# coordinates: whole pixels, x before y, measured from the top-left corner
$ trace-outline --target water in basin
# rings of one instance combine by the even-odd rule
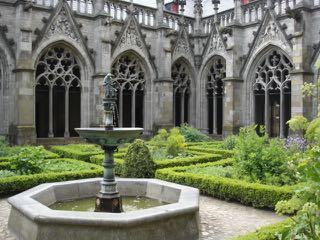
[[[168,204],[159,200],[143,197],[133,197],[123,196],[122,199],[122,205],[124,212],[137,211],[135,210],[144,209],[160,206]],[[54,204],[49,207],[54,210],[76,211],[85,211],[94,212],[95,208],[95,202],[96,198],[95,197],[93,198],[89,198],[76,200],[65,202],[59,202]]]

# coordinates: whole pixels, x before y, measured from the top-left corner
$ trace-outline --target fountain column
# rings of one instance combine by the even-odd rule
[[[104,168],[104,172],[103,179],[101,183],[101,188],[99,193],[97,194],[95,212],[107,212],[118,213],[122,212],[122,203],[120,195],[117,189],[117,185],[115,180],[114,167],[114,156],[113,158],[114,151],[118,148],[115,146],[107,146],[103,148],[105,155],[104,160],[102,165]]]
[[[105,155],[103,163],[104,171],[103,179],[101,183],[101,191],[97,194],[95,212],[107,212],[118,213],[122,212],[122,203],[120,195],[117,189],[117,185],[115,179],[114,166],[114,159],[113,155],[118,146],[105,145],[101,142],[101,146],[104,151],[104,155]],[[103,99],[103,104],[105,115],[104,123],[104,127],[106,132],[110,132],[114,131],[114,114],[116,106],[117,94],[117,90],[113,87],[112,76],[113,75],[109,74],[104,79],[105,96]]]

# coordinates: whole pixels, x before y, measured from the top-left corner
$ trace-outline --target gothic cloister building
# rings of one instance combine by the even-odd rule
[[[318,71],[316,67],[320,51],[320,0],[257,0],[243,6],[240,0],[234,0],[235,8],[207,16],[202,16],[203,8],[201,0],[194,0],[194,17],[189,17],[163,10],[164,0],[156,0],[157,9],[117,0],[0,0],[0,134],[6,134],[16,144],[33,143],[42,138],[67,138],[76,136],[75,127],[99,126],[102,121],[101,106],[101,87],[105,74],[112,71],[118,91],[117,120],[119,126],[127,127],[140,126],[149,134],[161,127],[169,127],[186,122],[210,134],[225,135],[235,132],[242,126],[254,123],[264,125],[271,136],[285,136],[289,133],[286,122],[292,116],[301,114],[311,119],[316,113],[317,100],[304,97],[301,88],[302,84],[317,81]]]

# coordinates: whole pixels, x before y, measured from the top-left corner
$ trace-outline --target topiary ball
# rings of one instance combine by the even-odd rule
[[[127,152],[124,158],[124,164],[122,170],[122,176],[132,178],[153,178],[155,173],[156,168],[155,164],[152,159],[151,156],[150,152],[147,146],[143,140],[138,139],[133,142],[129,147]]]

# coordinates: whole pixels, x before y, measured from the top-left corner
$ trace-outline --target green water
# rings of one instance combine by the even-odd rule
[[[122,197],[122,203],[124,212],[137,211],[135,210],[151,208],[158,206],[166,205],[167,203],[162,202],[156,199],[154,199],[143,197]],[[87,199],[83,199],[71,201],[66,202],[56,203],[50,206],[51,209],[56,210],[78,211],[94,212],[95,208],[95,202],[96,198],[85,198]]]

